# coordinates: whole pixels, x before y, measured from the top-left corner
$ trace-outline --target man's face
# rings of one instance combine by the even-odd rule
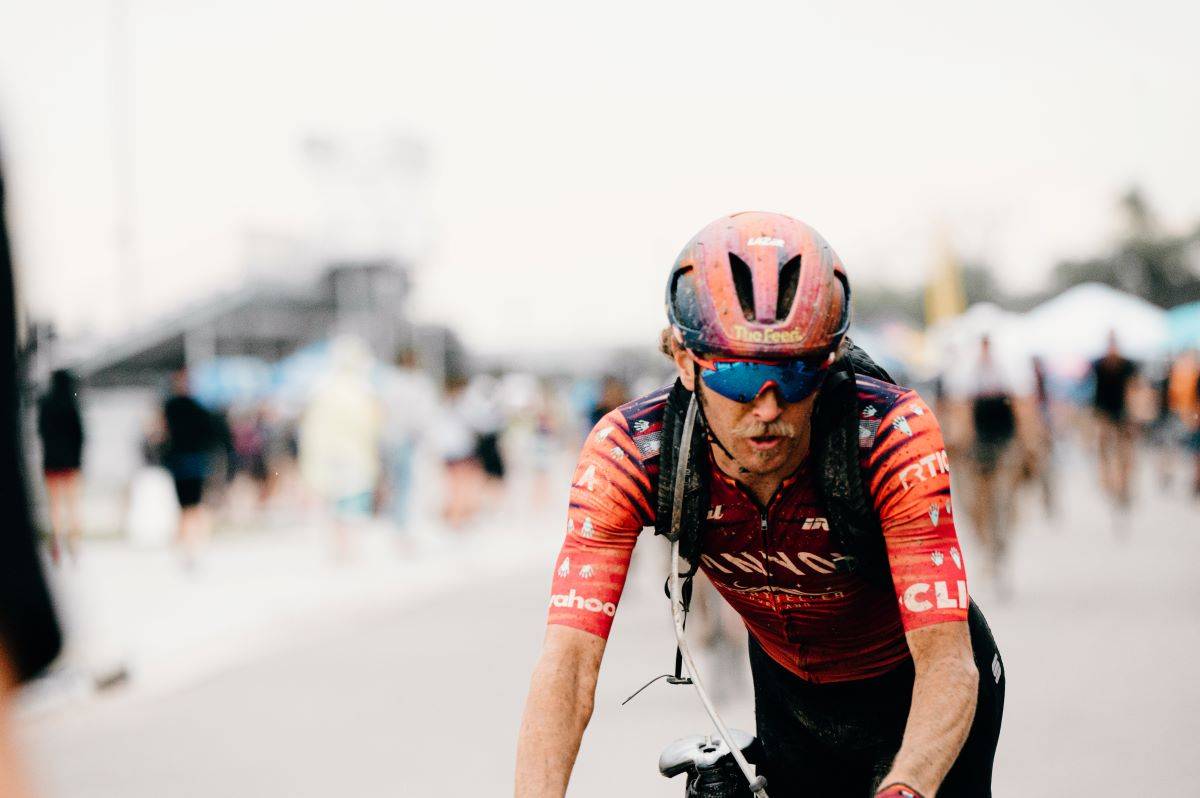
[[[807,454],[810,439],[812,411],[819,391],[798,402],[786,404],[775,387],[767,387],[752,401],[741,403],[700,387],[705,415],[714,434],[731,453],[741,468],[757,476],[788,475],[796,468]],[[679,351],[675,358],[681,380],[688,389],[694,391],[695,361],[689,352]]]

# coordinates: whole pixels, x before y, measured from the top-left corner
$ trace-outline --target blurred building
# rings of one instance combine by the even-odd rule
[[[143,462],[142,444],[148,422],[159,407],[171,373],[183,367],[193,368],[222,358],[251,358],[271,365],[311,346],[344,333],[363,339],[378,359],[388,363],[400,348],[411,347],[436,380],[465,371],[465,352],[454,332],[444,327],[414,324],[407,312],[411,284],[407,267],[382,260],[341,261],[315,271],[309,280],[258,280],[228,293],[212,296],[162,316],[113,339],[97,341],[59,341],[47,324],[29,324],[27,371],[33,386],[44,385],[52,369],[69,368],[80,378],[87,436],[83,461],[88,488],[104,506],[89,507],[94,526],[116,529],[121,509],[116,499]]]
[[[38,374],[52,367],[72,367],[87,387],[161,386],[166,375],[185,366],[195,366],[217,357],[240,356],[275,362],[308,345],[340,333],[351,333],[367,342],[377,356],[388,360],[400,346],[415,345],[432,350],[449,347],[430,340],[432,331],[416,329],[407,316],[406,307],[410,286],[406,268],[381,261],[334,264],[308,284],[260,283],[248,285],[228,294],[214,296],[153,321],[114,340],[104,342],[84,352],[60,353],[54,344],[39,346]]]

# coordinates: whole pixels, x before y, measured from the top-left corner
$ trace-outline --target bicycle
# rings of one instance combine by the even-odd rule
[[[665,777],[672,778],[682,773],[687,773],[685,792],[686,798],[753,798],[755,792],[734,757],[732,749],[722,738],[708,735],[697,735],[676,740],[664,749],[659,759],[659,770]],[[732,728],[729,735],[746,761],[753,762],[757,759],[758,747],[756,738],[747,732]],[[765,786],[765,782],[760,777],[755,780]]]
[[[767,798],[766,779],[751,771],[751,760],[758,752],[755,738],[745,731],[726,728],[700,678],[686,638],[686,617],[690,601],[690,584],[686,584],[680,569],[680,549],[682,508],[687,464],[698,407],[694,394],[689,403],[684,422],[680,455],[674,476],[671,528],[671,568],[668,586],[677,645],[676,673],[668,681],[674,684],[692,684],[720,736],[692,736],[675,741],[662,752],[659,763],[660,772],[669,778],[684,772],[688,774],[685,795],[689,798]],[[682,677],[682,666],[686,664],[688,676]],[[693,568],[688,574],[687,583],[695,572]]]

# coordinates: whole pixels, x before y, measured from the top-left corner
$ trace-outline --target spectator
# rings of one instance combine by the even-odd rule
[[[172,376],[172,394],[164,404],[163,412],[166,433],[164,463],[171,474],[181,510],[176,539],[184,567],[189,570],[193,569],[210,533],[210,522],[203,504],[204,485],[212,470],[213,451],[218,442],[216,429],[211,414],[190,395],[188,372],[182,368]]]
[[[256,507],[260,510],[264,508],[270,496],[270,468],[269,455],[270,433],[265,406],[260,406],[245,412],[237,417],[231,426],[232,442],[238,471],[246,476],[254,487]]]
[[[444,468],[442,515],[443,521],[452,528],[459,529],[474,517],[479,507],[484,477],[477,455],[477,442],[471,426],[466,419],[463,409],[467,380],[459,375],[447,379],[446,394],[435,420],[433,438]]]
[[[1033,399],[1040,435],[1035,445],[1026,452],[1029,470],[1039,486],[1042,495],[1043,507],[1048,517],[1054,515],[1056,507],[1055,499],[1054,448],[1054,427],[1053,410],[1045,364],[1039,356],[1034,356],[1031,361],[1033,380]]]
[[[474,453],[484,479],[484,490],[488,495],[489,501],[495,502],[501,497],[506,473],[506,464],[500,440],[506,425],[506,417],[496,397],[497,381],[489,376],[481,376],[472,381],[459,399],[459,413],[471,429],[475,439]]]
[[[395,357],[395,370],[386,377],[383,388],[385,402],[383,442],[387,494],[386,503],[389,516],[398,530],[406,529],[410,518],[414,460],[424,430],[433,420],[436,408],[435,390],[429,377],[417,369],[415,353],[410,349],[404,349]]]
[[[77,393],[77,383],[73,374],[66,370],[56,370],[52,375],[49,389],[39,402],[38,413],[38,429],[42,444],[42,463],[48,500],[51,525],[50,550],[51,558],[55,565],[60,564],[64,547],[73,561],[77,559],[82,530],[79,510],[82,454],[84,431]]]
[[[1115,333],[1109,335],[1108,347],[1105,355],[1092,363],[1091,370],[1095,385],[1092,404],[1099,427],[1098,450],[1101,485],[1121,509],[1127,508],[1130,502],[1130,483],[1133,466],[1133,433],[1132,424],[1128,416],[1129,394],[1137,373],[1136,364],[1121,355]]]
[[[975,531],[983,545],[985,574],[999,585],[1002,593],[1006,590],[1004,565],[1007,555],[1015,486],[1018,480],[1021,462],[1017,436],[1017,418],[1014,406],[1017,389],[1012,379],[1001,366],[994,354],[989,336],[982,336],[972,381],[970,398],[973,438],[971,458],[975,480],[968,508]]]
[[[1190,411],[1187,420],[1190,430],[1189,447],[1193,453],[1194,467],[1193,492],[1196,497],[1200,499],[1200,413],[1196,411],[1200,406],[1200,370],[1193,371],[1194,382],[1191,393]]]
[[[623,380],[613,376],[604,377],[600,397],[592,409],[589,418],[591,427],[595,426],[607,413],[629,401],[629,391]]]
[[[335,340],[333,347],[333,372],[317,387],[301,421],[300,436],[300,469],[307,483],[333,512],[335,559],[346,560],[351,554],[350,528],[352,523],[371,514],[374,492],[379,476],[379,455],[382,419],[380,407],[368,378],[369,355],[364,346],[354,338]]]
[[[532,495],[531,499],[534,507],[540,509],[545,507],[551,494],[551,486],[550,481],[554,455],[557,451],[558,441],[561,425],[553,385],[548,381],[544,381],[540,384],[533,408],[531,454],[533,476]]]

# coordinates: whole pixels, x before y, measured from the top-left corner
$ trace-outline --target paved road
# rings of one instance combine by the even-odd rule
[[[356,611],[249,662],[243,661],[163,696],[128,692],[38,719],[25,730],[37,775],[49,798],[92,798],[288,796],[511,795],[511,770],[520,710],[541,635],[550,563],[419,602]],[[1195,740],[1200,739],[1200,681],[1193,676],[1200,647],[1200,505],[1145,484],[1135,513],[1115,520],[1093,490],[1090,469],[1073,460],[1064,466],[1075,487],[1061,492],[1063,514],[1054,522],[1027,523],[1013,553],[1015,597],[1003,604],[975,579],[975,592],[991,621],[1009,670],[1008,704],[996,775],[997,795],[1050,796],[1193,793]],[[656,775],[657,751],[674,737],[707,729],[706,719],[688,689],[657,684],[624,709],[618,701],[671,663],[670,633],[653,551],[642,543],[641,581],[629,588],[618,616],[599,689],[596,713],[573,781],[572,796],[669,796],[682,790]],[[746,695],[725,703],[733,724],[752,728],[752,710]],[[968,541],[968,567],[977,571]]]

